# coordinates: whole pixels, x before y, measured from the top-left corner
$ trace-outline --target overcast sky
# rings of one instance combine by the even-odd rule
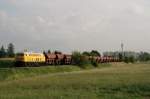
[[[70,52],[74,50],[78,50],[82,51],[95,49],[99,51],[115,51],[120,50],[120,45],[123,41],[126,50],[137,51],[150,51],[150,0],[0,0],[0,47],[2,44],[6,46],[7,44],[11,42],[15,45],[17,51],[22,51],[27,48],[30,51],[40,51],[48,49],[55,50],[59,50],[67,52]]]

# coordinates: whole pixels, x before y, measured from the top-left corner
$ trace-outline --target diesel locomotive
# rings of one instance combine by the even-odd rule
[[[44,64],[46,60],[45,57],[45,55],[41,53],[36,53],[24,52],[22,53],[18,53],[15,58],[15,66],[36,66]]]
[[[73,63],[72,55],[60,53],[40,53],[26,52],[22,52],[24,53],[19,53],[16,55],[15,62],[15,66],[37,66],[52,65],[69,65]],[[112,57],[108,56],[107,57],[105,56],[106,57],[94,56],[87,56],[90,61],[93,60],[97,62],[98,63],[116,62],[119,62],[119,59],[117,58]]]

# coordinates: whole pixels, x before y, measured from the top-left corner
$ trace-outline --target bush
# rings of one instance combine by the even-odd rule
[[[138,60],[141,61],[149,61],[150,59],[150,53],[146,52],[141,52],[139,55]]]
[[[88,66],[90,63],[90,61],[89,61],[87,56],[83,55],[79,52],[76,51],[72,53],[72,58],[74,66],[75,65],[77,65],[83,68],[86,66]]]
[[[98,66],[98,62],[97,64],[96,60],[89,60],[89,56],[88,55],[84,53],[82,54],[79,52],[76,51],[72,53],[73,64],[76,65],[81,66],[79,67],[85,68],[89,66],[99,67]]]
[[[14,67],[14,61],[6,60],[0,60],[0,68],[3,68]]]
[[[132,56],[130,56],[129,59],[130,62],[133,63],[135,62],[135,58]]]
[[[81,56],[80,52],[73,52],[72,55],[73,64],[76,65],[80,65]]]
[[[125,57],[124,60],[125,63],[134,63],[135,61],[135,60],[134,56],[129,56],[131,57]]]
[[[124,61],[125,63],[129,63],[129,58],[128,57],[124,57]]]
[[[93,60],[92,62],[91,60],[91,63],[94,67],[98,67],[98,63],[97,62]]]
[[[81,59],[80,62],[81,60],[80,65],[89,65],[90,63],[90,62],[87,56],[81,55]]]

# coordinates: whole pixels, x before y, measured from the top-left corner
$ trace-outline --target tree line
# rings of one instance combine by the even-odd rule
[[[98,63],[94,60],[89,61],[88,57],[86,56],[99,56],[100,58],[101,54],[96,50],[93,50],[89,52],[87,51],[85,51],[81,53],[82,52],[76,51],[72,52],[72,57],[74,66],[75,65],[77,65],[83,68],[85,68],[85,66],[91,65],[95,67],[99,66],[98,65]]]
[[[85,56],[109,56],[118,58],[122,61],[127,63],[131,62],[131,63],[139,61],[139,62],[143,62],[150,61],[150,53],[146,52],[142,52],[126,51],[122,52],[118,51],[110,52],[112,51],[103,52],[102,55],[99,51],[95,50],[91,50],[93,51],[85,51],[81,53],[81,52],[76,51],[72,53],[75,57],[75,58],[79,57],[78,58],[77,60],[81,60],[82,62],[82,58],[83,60]],[[10,43],[9,43],[6,49],[3,45],[0,48],[0,58],[10,57],[14,57],[15,55],[15,48],[14,44]],[[62,53],[59,51],[55,51],[55,53],[59,53],[57,52]],[[51,53],[50,49],[49,51],[48,49],[48,53]]]
[[[116,51],[114,52],[104,52],[103,55],[106,56],[118,57],[121,61],[123,61],[127,63],[129,63],[132,62],[130,63],[139,62],[137,61],[142,62],[150,61],[150,53],[146,52],[141,52],[127,51],[122,52]]]
[[[96,67],[98,66],[98,63],[95,61],[94,60],[90,61],[88,60],[86,56],[97,56],[101,57],[102,56],[106,57],[108,56],[112,57],[117,58],[121,61],[127,63],[141,62],[145,62],[150,61],[150,53],[146,52],[137,52],[127,51],[121,52],[117,51],[113,52],[104,52],[101,56],[101,53],[96,50],[93,50],[89,52],[87,51],[81,52],[77,51],[73,52],[72,55],[74,62],[75,65],[79,65],[79,66],[83,67],[89,64],[90,64]]]
[[[15,51],[14,53],[15,48],[13,44],[11,43],[9,43],[6,49],[3,45],[0,47],[0,58],[13,57],[15,56]]]

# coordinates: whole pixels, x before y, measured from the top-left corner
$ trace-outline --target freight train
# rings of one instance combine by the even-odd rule
[[[40,53],[26,52],[22,52],[24,53],[19,53],[16,55],[15,62],[15,66],[37,66],[52,65],[69,65],[73,64],[73,60],[72,55],[55,52],[56,53]],[[117,58],[107,56],[103,57],[95,56],[87,56],[87,57],[89,60],[90,61],[94,60],[95,61],[98,63],[114,62],[119,62],[119,59]]]

